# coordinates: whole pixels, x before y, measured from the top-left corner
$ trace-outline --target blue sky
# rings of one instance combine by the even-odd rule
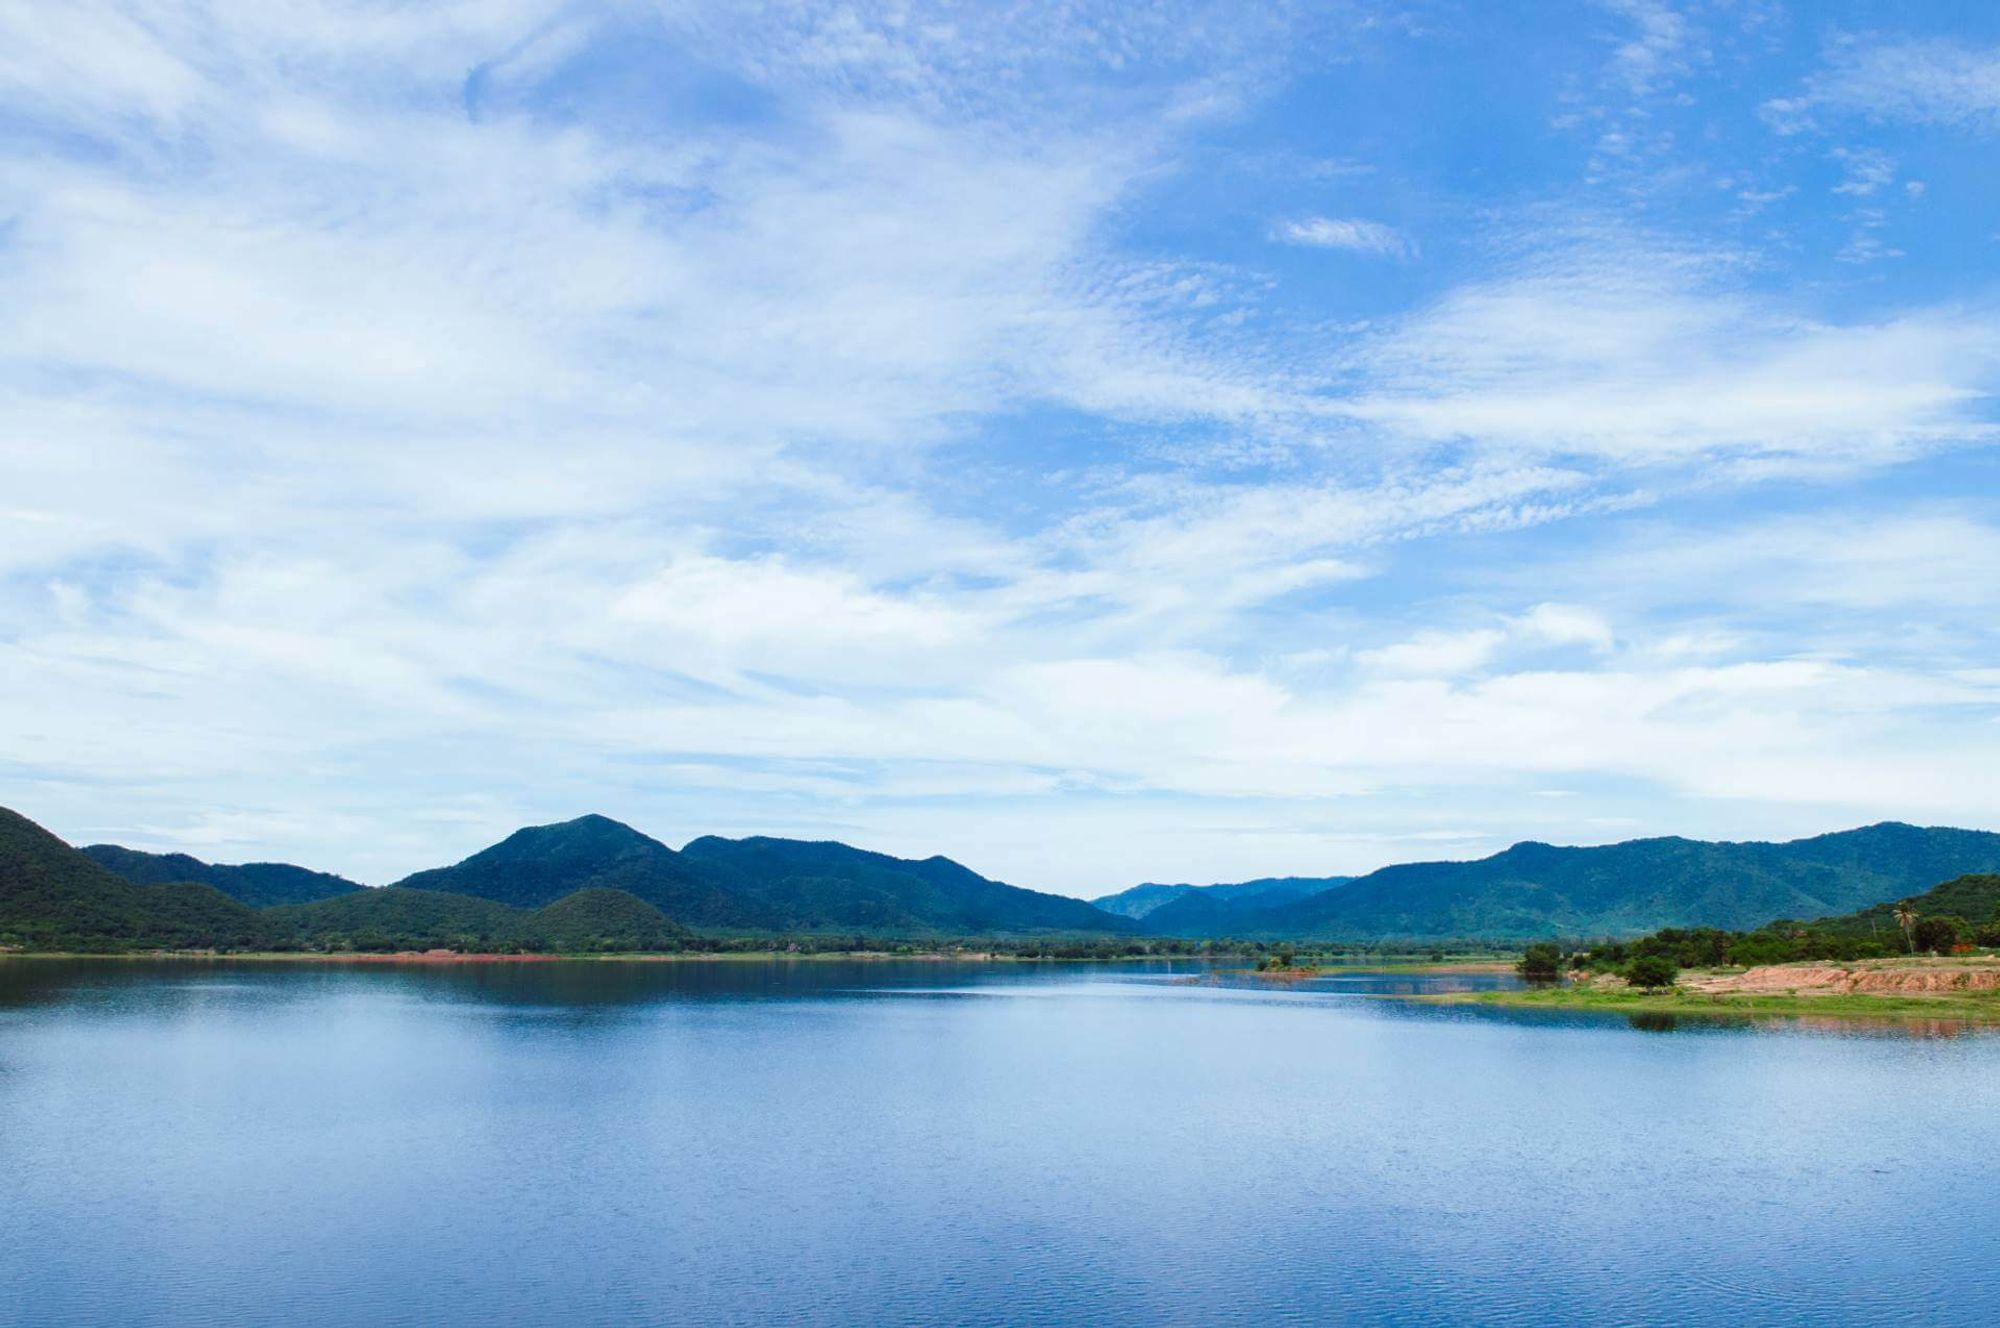
[[[834,837],[900,854],[947,853],[1004,880],[1071,893],[1483,854],[1525,837],[1586,844],[1657,833],[1778,839],[1888,818],[2000,828],[2000,316],[2000,8],[1975,4],[1699,3],[1005,6],[574,3],[107,3],[0,6],[0,783],[8,802],[72,839],[300,861],[380,882],[469,853],[517,826],[599,810],[676,844],[703,832]]]

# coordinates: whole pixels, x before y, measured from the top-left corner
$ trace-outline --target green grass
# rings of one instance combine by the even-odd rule
[[[1573,988],[1543,988],[1496,992],[1456,993],[1405,998],[1435,1004],[1461,1004],[1558,1011],[1736,1017],[1820,1017],[1895,1019],[1947,1019],[2000,1023],[2000,992],[1988,991],[1916,995],[1872,994],[1787,995],[1780,993],[1700,993],[1681,990],[1648,994],[1630,990],[1581,990]]]

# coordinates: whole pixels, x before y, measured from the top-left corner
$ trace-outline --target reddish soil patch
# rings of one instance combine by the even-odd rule
[[[1990,961],[1880,961],[1851,965],[1813,964],[1761,966],[1736,975],[1688,976],[1680,982],[1685,989],[1707,993],[1770,993],[1794,991],[1802,993],[1916,995],[2000,990],[2000,962]]]

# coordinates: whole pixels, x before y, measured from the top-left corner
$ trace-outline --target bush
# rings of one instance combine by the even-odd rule
[[[1660,954],[1646,954],[1634,959],[1626,971],[1627,980],[1634,986],[1650,991],[1672,986],[1677,978],[1680,968],[1672,959]]]
[[[1962,919],[1946,916],[1933,916],[1920,919],[1915,926],[1912,933],[1914,948],[1919,951],[1927,951],[1942,955],[1951,954],[1965,925]]]
[[[1560,978],[1563,966],[1563,956],[1559,946],[1551,942],[1538,942],[1528,946],[1516,966],[1518,974],[1528,981],[1553,981]]]

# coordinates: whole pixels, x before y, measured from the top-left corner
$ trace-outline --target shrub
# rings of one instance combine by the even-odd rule
[[[1637,958],[1629,965],[1626,976],[1631,985],[1650,991],[1673,986],[1680,968],[1671,958],[1657,954],[1646,954]]]
[[[1919,951],[1928,951],[1943,955],[1951,955],[1966,924],[1962,919],[1942,915],[1922,918],[1916,924],[1912,933],[1914,948]]]
[[[1519,975],[1528,981],[1553,981],[1561,977],[1563,956],[1559,946],[1551,942],[1538,942],[1528,946],[1516,966]]]

